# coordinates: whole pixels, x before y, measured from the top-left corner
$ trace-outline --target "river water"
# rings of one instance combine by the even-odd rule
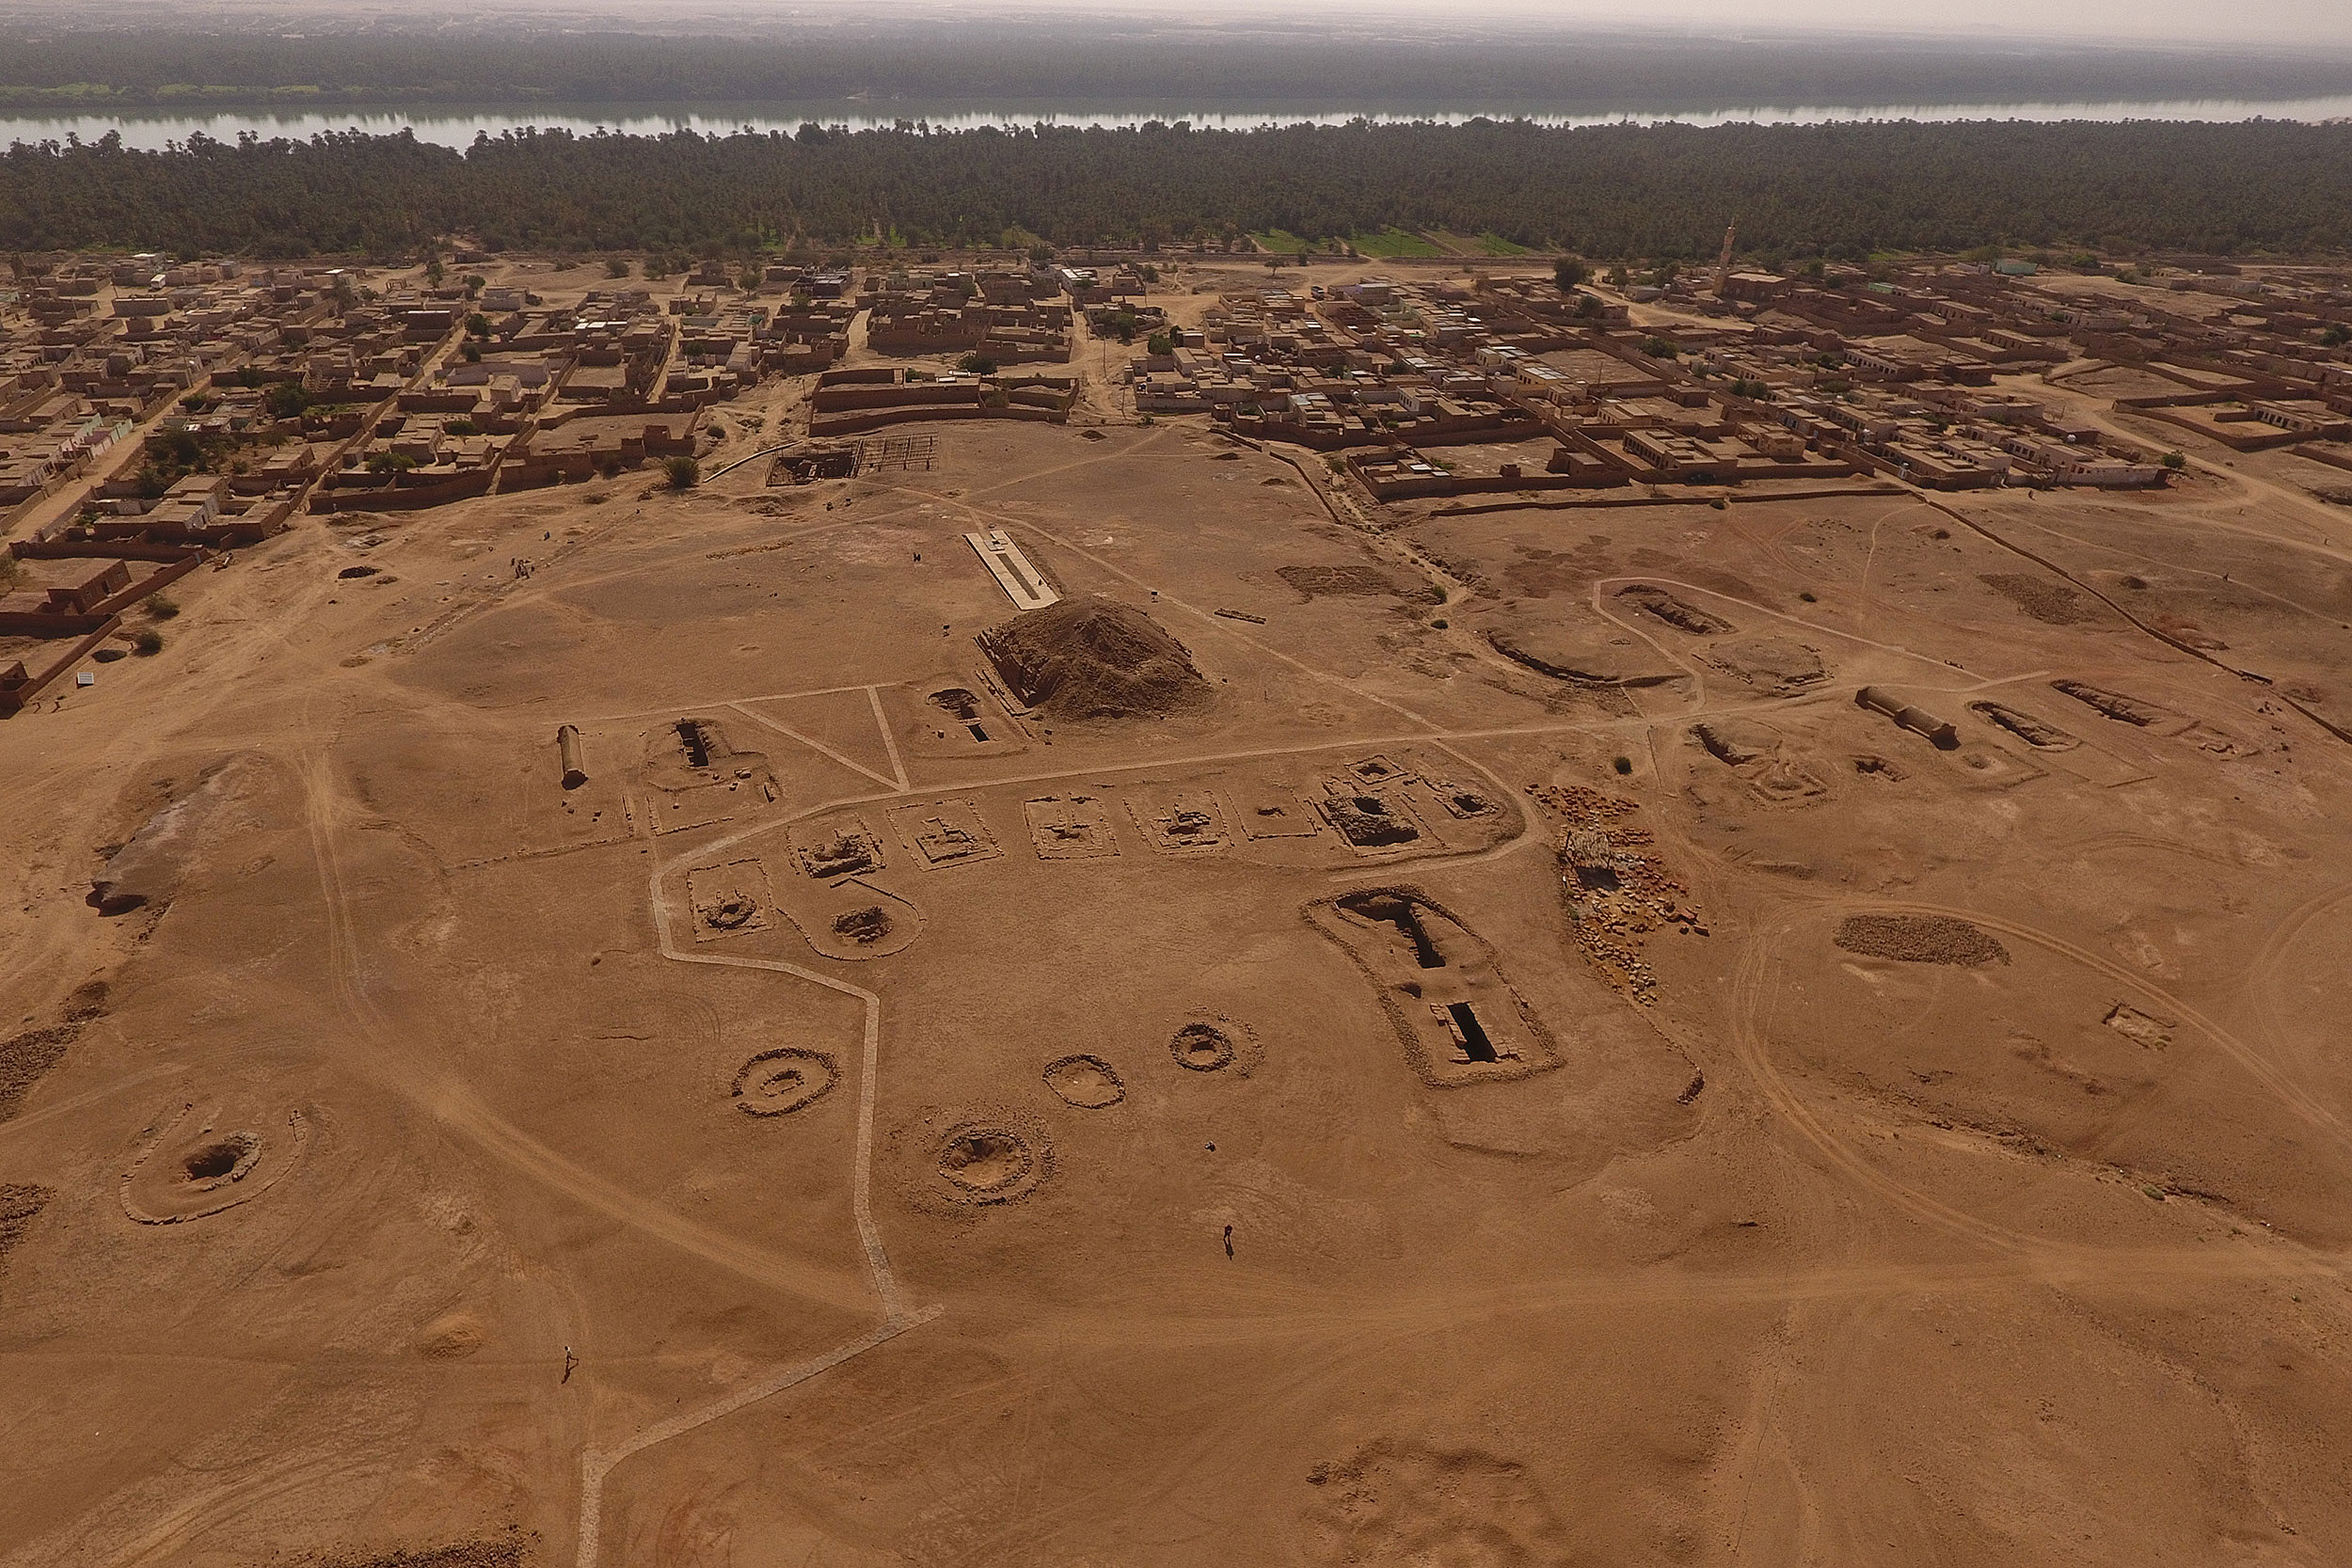
[[[1305,122],[1338,124],[1359,117],[1380,121],[1460,122],[1482,114],[1563,125],[1672,121],[1695,125],[1899,120],[2096,120],[2241,121],[2258,118],[2307,121],[2352,119],[2352,96],[2285,101],[2201,100],[2156,103],[2066,103],[1618,108],[1575,114],[1521,108],[1195,106],[1175,103],[1104,107],[1057,105],[831,102],[804,104],[715,104],[379,108],[297,112],[252,109],[190,113],[0,114],[0,145],[98,138],[116,131],[131,148],[157,150],[198,134],[229,142],[248,132],[262,138],[307,138],[324,132],[356,129],[380,135],[408,129],[421,140],[455,147],[528,127],[656,135],[689,129],[704,135],[794,130],[809,121],[861,129],[915,120],[940,130],[1048,124],[1120,127],[1184,120],[1201,128],[1244,129]]]

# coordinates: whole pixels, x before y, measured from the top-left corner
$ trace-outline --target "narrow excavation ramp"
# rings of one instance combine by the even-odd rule
[[[984,532],[966,532],[964,536],[1018,610],[1035,610],[1057,603],[1060,598],[1003,530]]]

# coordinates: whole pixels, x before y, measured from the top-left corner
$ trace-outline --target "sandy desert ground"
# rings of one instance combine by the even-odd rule
[[[679,495],[641,474],[340,528],[316,520],[187,586],[170,649],[0,728],[0,1565],[547,1565],[1834,1564],[2316,1565],[2352,1561],[2352,1073],[2341,1052],[2352,934],[2352,522],[2255,460],[2152,497],[1920,496],[1865,482],[1705,504],[1409,507],[1377,520],[1303,467],[1177,422],[939,428],[933,466],[771,490],[758,463]],[[977,639],[1021,618],[963,535],[994,529],[1066,598],[1047,626],[1080,694],[1104,647],[1160,658],[1135,717],[1017,692]],[[1855,699],[1866,686],[1952,730],[1947,749]],[[570,725],[587,781],[564,787],[557,733]],[[102,915],[94,880],[145,902]]]

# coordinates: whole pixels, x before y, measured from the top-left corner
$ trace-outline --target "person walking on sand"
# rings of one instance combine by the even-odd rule
[[[1233,1235],[1233,1227],[1230,1223],[1223,1227],[1223,1242],[1225,1254],[1231,1259],[1234,1257]]]

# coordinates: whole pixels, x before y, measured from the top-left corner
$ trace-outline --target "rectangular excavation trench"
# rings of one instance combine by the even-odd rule
[[[1446,967],[1446,962],[1409,901],[1393,894],[1352,895],[1340,900],[1340,908],[1367,921],[1393,926],[1413,946],[1419,967],[1425,970]]]
[[[1445,1006],[1459,1034],[1466,1055],[1472,1063],[1495,1063],[1498,1059],[1497,1052],[1475,1014],[1471,1005],[1467,1002],[1455,1002]]]

